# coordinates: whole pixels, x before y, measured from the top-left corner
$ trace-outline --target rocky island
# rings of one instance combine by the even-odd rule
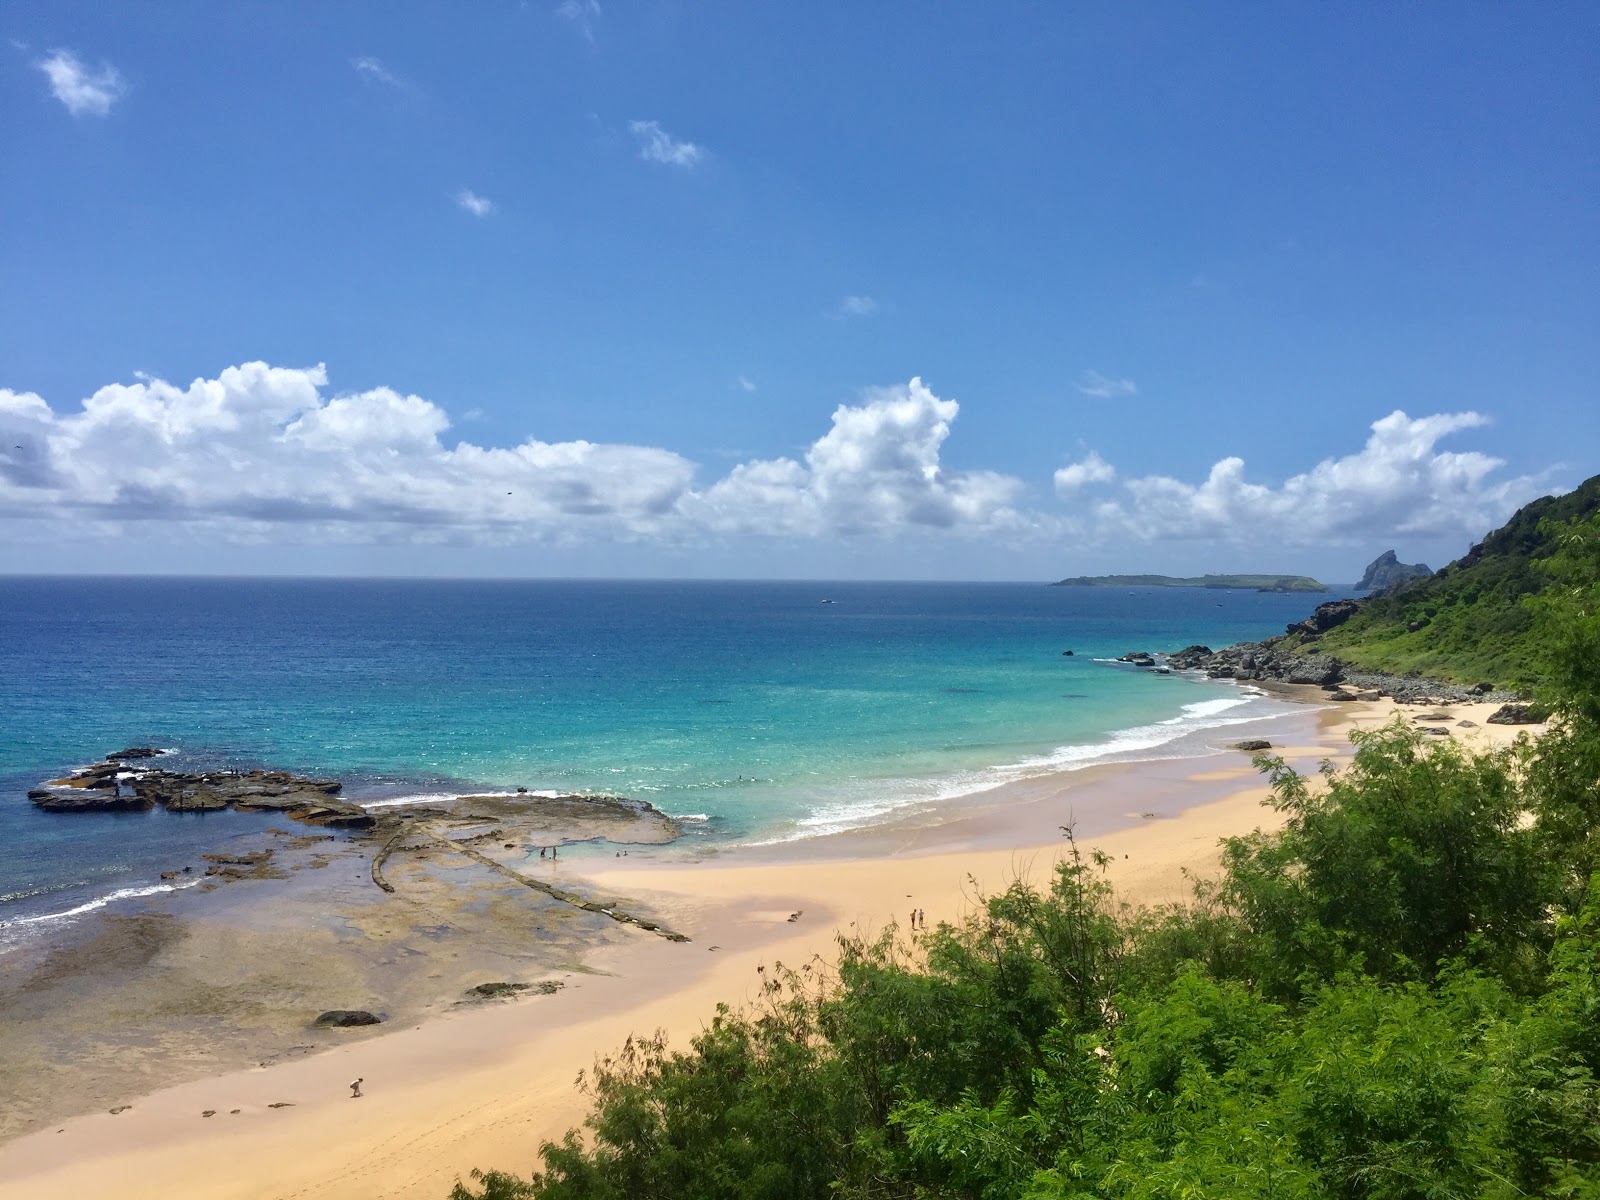
[[[1127,587],[1191,587],[1221,590],[1251,590],[1267,593],[1327,593],[1331,588],[1307,576],[1256,574],[1208,574],[1197,577],[1174,577],[1162,575],[1115,575],[1071,577],[1056,581],[1052,586]]]

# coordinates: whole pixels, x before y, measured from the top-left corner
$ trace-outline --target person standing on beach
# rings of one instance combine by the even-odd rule
[[[917,911],[917,919],[919,926],[922,931],[926,931],[926,919],[925,910],[919,908]]]

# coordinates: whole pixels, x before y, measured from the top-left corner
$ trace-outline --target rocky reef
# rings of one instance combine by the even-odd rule
[[[110,755],[104,760],[28,791],[28,798],[43,811],[60,813],[148,811],[158,805],[170,812],[196,813],[226,809],[278,812],[288,818],[309,824],[346,828],[369,828],[375,821],[361,806],[337,797],[343,786],[338,780],[311,779],[276,770],[219,771],[196,774],[173,772],[144,766],[130,767],[128,761],[145,762],[158,756],[159,750],[136,746]]]

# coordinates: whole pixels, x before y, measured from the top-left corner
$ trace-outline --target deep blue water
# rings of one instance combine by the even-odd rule
[[[117,889],[152,885],[155,871],[266,819],[242,814],[50,815],[25,800],[27,787],[129,743],[178,749],[163,765],[267,765],[344,778],[353,799],[380,800],[468,787],[585,790],[639,796],[674,814],[706,817],[719,836],[762,840],[834,828],[1026,774],[1117,756],[1149,756],[1220,723],[1279,711],[1276,703],[1233,688],[1095,663],[1126,651],[1259,638],[1308,613],[1313,598],[1182,589],[1089,589],[1020,584],[944,584],[0,578],[0,922],[66,910]]]

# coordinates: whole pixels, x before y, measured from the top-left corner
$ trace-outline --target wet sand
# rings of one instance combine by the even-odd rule
[[[308,1052],[240,1070],[217,1069],[170,1087],[94,1098],[99,1112],[58,1122],[0,1146],[0,1196],[112,1193],[135,1197],[442,1197],[474,1165],[526,1172],[535,1165],[537,1145],[581,1121],[587,1105],[573,1083],[576,1074],[633,1033],[663,1029],[681,1046],[710,1018],[717,1003],[754,997],[758,965],[830,959],[835,930],[876,931],[922,907],[931,922],[953,918],[1018,875],[1043,880],[1062,849],[1061,825],[1073,824],[1082,843],[1106,851],[1119,895],[1138,904],[1185,899],[1192,877],[1215,870],[1219,838],[1277,822],[1246,754],[1230,752],[1210,757],[1100,767],[1015,784],[892,824],[807,841],[726,851],[692,862],[659,850],[567,861],[559,869],[575,891],[622,898],[693,939],[678,944],[580,909],[572,919],[609,925],[584,953],[585,972],[524,962],[530,978],[543,969],[567,985],[558,993],[485,1005],[401,1007],[390,993],[375,993],[407,1015],[382,1026],[383,1035],[350,1040],[351,1031],[331,1031]],[[1470,741],[1505,741],[1522,731],[1484,725],[1489,705],[1412,709],[1385,702],[1338,704],[1265,723],[1260,728],[1302,771],[1348,755],[1347,732],[1434,711],[1448,714],[1452,734]],[[389,929],[402,944],[455,985],[510,960],[454,958],[385,911],[396,903],[389,897],[375,904],[372,929]],[[125,941],[150,957],[129,963],[124,1005],[140,1004],[138,978],[175,951],[166,935],[152,928]],[[473,917],[527,902],[496,894]],[[515,952],[534,954],[542,934],[519,941]],[[390,988],[379,963],[363,980]],[[351,1100],[347,1083],[365,1078],[363,1099]],[[211,950],[195,949],[197,969],[211,963]]]

